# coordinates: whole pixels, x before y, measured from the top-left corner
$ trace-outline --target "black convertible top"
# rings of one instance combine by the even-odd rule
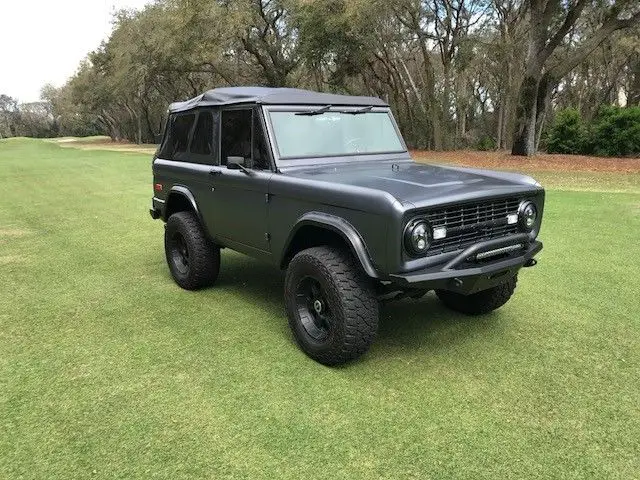
[[[376,97],[337,95],[338,94],[322,93],[307,90],[288,88],[248,87],[227,87],[213,89],[187,101],[172,103],[168,109],[172,112],[176,112],[188,110],[202,106],[218,106],[249,103],[279,105],[331,105],[354,106],[388,106],[387,103]]]

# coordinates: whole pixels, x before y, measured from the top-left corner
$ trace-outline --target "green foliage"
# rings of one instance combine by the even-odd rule
[[[14,99],[6,95],[0,95],[0,138],[8,137],[21,136],[40,138],[46,138],[58,136],[60,133],[60,127],[58,122],[52,111],[51,103],[47,101],[43,101],[26,103],[19,103]]]
[[[476,145],[476,149],[482,151],[488,151],[495,150],[496,148],[496,142],[494,138],[490,136],[486,135],[483,135],[479,140]]]
[[[621,156],[640,155],[640,107],[623,108],[611,106],[601,109],[593,121],[590,130],[588,152],[603,156]]]
[[[408,145],[414,148],[469,148],[480,139],[479,149],[492,149],[490,138],[495,138],[503,149],[512,139],[512,132],[526,132],[522,122],[535,111],[531,108],[518,113],[517,108],[536,100],[535,87],[523,94],[524,103],[519,100],[518,84],[521,80],[530,28],[547,22],[532,22],[532,11],[523,0],[512,2],[421,0],[153,0],[140,9],[123,9],[114,14],[112,34],[94,51],[90,53],[69,82],[60,89],[46,88],[43,96],[54,108],[50,133],[73,135],[103,133],[115,140],[124,139],[142,143],[151,142],[160,131],[168,103],[197,96],[207,89],[232,85],[284,86],[380,97],[390,104]],[[556,89],[556,105],[567,106],[581,105],[585,112],[595,111],[600,104],[614,101],[619,85],[628,85],[630,102],[640,98],[639,70],[636,32],[607,36],[606,47],[594,52],[586,61],[587,68],[575,71],[569,83],[557,72],[540,71],[554,82],[562,81],[562,88]],[[576,23],[576,34],[550,57],[559,65],[572,65],[561,58],[578,58],[579,46],[592,37],[604,18],[612,18],[603,2],[587,2],[583,13],[589,20]],[[42,124],[19,129],[16,115],[2,111],[0,99],[0,136],[43,133]],[[561,138],[551,147],[564,151],[577,148],[575,137],[566,142]],[[570,3],[566,1],[543,36],[555,30]],[[625,16],[633,3],[626,0],[624,8],[615,11]],[[626,152],[634,149],[624,138],[618,141]]]
[[[600,109],[594,118],[585,125],[578,111],[570,108],[559,111],[556,117],[554,124],[548,132],[546,139],[546,148],[549,153],[582,154],[592,154],[602,156],[627,156],[640,154],[640,107],[626,107],[608,106]]]
[[[555,121],[546,138],[547,152],[552,153],[573,154],[582,153],[585,147],[586,131],[579,110],[568,108],[558,112]]]
[[[310,2],[300,2],[294,18],[300,33],[299,49],[304,59],[316,69],[325,68],[328,74],[327,81],[335,89],[343,89],[349,78],[357,75],[365,69],[375,43],[373,24],[378,19],[382,9],[382,3],[378,1],[315,0]]]

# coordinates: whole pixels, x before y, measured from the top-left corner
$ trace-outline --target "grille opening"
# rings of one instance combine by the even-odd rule
[[[502,237],[518,233],[518,224],[507,224],[507,215],[517,213],[522,198],[506,198],[469,204],[451,206],[427,212],[426,216],[432,227],[447,227],[447,237],[433,241],[426,256],[431,256],[463,249],[478,242]]]

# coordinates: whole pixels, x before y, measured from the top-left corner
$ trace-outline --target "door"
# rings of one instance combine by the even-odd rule
[[[270,158],[264,144],[264,134],[258,113],[250,108],[235,108],[221,111],[220,128],[220,159],[219,166],[213,168],[210,174],[212,187],[211,195],[213,200],[212,222],[215,235],[222,243],[246,253],[261,254],[270,252],[270,240],[268,230],[268,192],[269,180],[272,174]],[[244,164],[244,169],[227,169],[229,156]]]

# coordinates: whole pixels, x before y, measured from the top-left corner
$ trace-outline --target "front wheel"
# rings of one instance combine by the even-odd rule
[[[469,295],[462,294],[444,290],[436,290],[436,294],[442,303],[449,308],[456,311],[470,315],[479,315],[488,313],[502,306],[507,303],[513,294],[517,283],[517,275],[506,281],[506,282],[491,288]]]
[[[376,336],[378,324],[378,303],[371,280],[358,268],[350,254],[332,247],[313,247],[300,252],[293,258],[288,267],[285,282],[285,301],[289,323],[297,343],[308,356],[324,365],[338,365],[352,360],[364,354],[369,348]]]

